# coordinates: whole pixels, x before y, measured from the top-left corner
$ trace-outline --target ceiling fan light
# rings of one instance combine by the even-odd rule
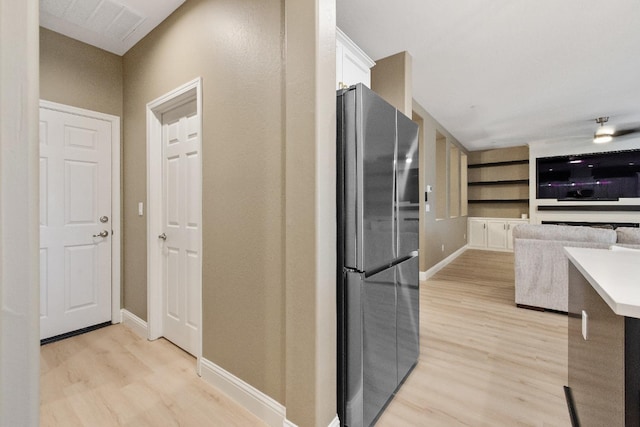
[[[597,144],[608,143],[612,141],[612,135],[604,133],[600,134],[596,133],[594,136],[593,142]]]

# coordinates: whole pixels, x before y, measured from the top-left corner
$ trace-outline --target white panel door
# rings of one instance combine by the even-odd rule
[[[42,107],[40,111],[40,203],[41,339],[47,338],[101,323],[111,320],[111,125],[108,121],[53,110]]]
[[[196,355],[199,342],[201,303],[201,165],[201,138],[199,134],[196,100],[193,100],[170,110],[162,115],[163,180],[162,215],[163,233],[158,237],[164,241],[162,267],[163,299],[163,336],[191,354]]]

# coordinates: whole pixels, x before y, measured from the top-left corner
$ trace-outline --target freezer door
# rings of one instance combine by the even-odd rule
[[[350,427],[369,426],[378,416],[396,389],[398,382],[396,347],[396,267],[392,267],[365,279],[363,274],[347,273],[345,337],[346,355],[346,371],[338,376],[347,380],[344,407],[345,415],[340,424]]]
[[[341,424],[345,426],[363,426],[363,401],[364,397],[363,374],[363,338],[362,305],[362,293],[364,282],[364,275],[356,272],[349,272],[345,274],[344,288],[342,293],[343,299],[340,314],[341,318],[338,323],[340,327],[339,336],[342,350],[339,356],[338,366],[339,396],[341,400],[338,405]]]
[[[398,198],[397,213],[398,257],[408,256],[411,252],[418,250],[419,240],[419,204],[420,200],[419,185],[418,125],[400,112],[397,112],[397,190]]]
[[[420,352],[419,339],[419,272],[418,257],[416,256],[397,265],[397,315],[398,365],[398,382],[402,382],[417,361]]]
[[[397,257],[395,187],[396,109],[365,86],[358,84],[343,95],[342,152],[344,157],[343,184],[343,212],[342,216],[344,231],[345,266],[360,271],[369,271],[388,264]]]
[[[388,401],[393,395],[398,384],[397,359],[396,315],[396,267],[393,267],[365,279],[362,297],[363,313],[363,337],[364,415],[364,426],[369,426],[378,416]]]

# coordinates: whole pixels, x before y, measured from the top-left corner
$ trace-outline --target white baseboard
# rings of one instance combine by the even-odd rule
[[[225,394],[262,420],[268,425],[274,427],[279,427],[286,426],[286,411],[284,406],[267,395],[208,360],[202,357],[200,365],[202,378],[217,389]]]
[[[143,320],[134,314],[129,311],[125,309],[121,309],[121,323],[127,326],[131,329],[138,335],[146,340],[148,337],[148,329],[147,322]]]
[[[468,245],[465,245],[429,269],[423,272],[421,270],[419,277],[421,281],[427,280],[458,257],[460,255],[468,248]]]
[[[340,422],[338,416],[336,415],[335,417],[330,423],[328,427],[340,427]],[[290,421],[285,419],[284,424],[283,422],[283,427],[298,427],[298,426]]]
[[[272,427],[298,427],[294,423],[286,419],[286,408],[281,404],[259,390],[205,358],[201,356],[199,365],[202,379],[238,403],[250,412]],[[337,414],[328,427],[341,427]]]

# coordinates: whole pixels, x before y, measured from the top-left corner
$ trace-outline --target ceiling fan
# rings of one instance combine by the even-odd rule
[[[623,136],[635,133],[640,131],[640,127],[631,128],[625,129],[617,129],[617,130],[610,126],[605,126],[609,119],[609,117],[599,117],[595,119],[596,123],[601,126],[595,131],[593,141],[595,143],[606,143],[611,142],[614,138]]]

